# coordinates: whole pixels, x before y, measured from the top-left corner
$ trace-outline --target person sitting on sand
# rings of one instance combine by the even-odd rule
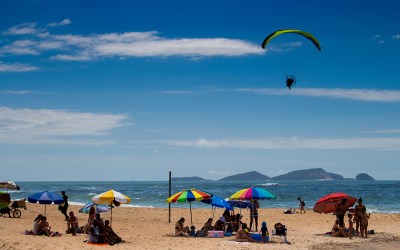
[[[188,237],[190,232],[190,230],[188,226],[184,226],[185,219],[182,217],[176,222],[175,227],[175,236],[184,236]]]
[[[94,220],[92,224],[89,228],[88,230],[89,238],[88,242],[90,243],[99,244],[104,243],[104,234],[103,236],[100,232],[98,223],[100,223],[96,220]]]
[[[225,217],[222,216],[219,220],[218,219],[214,225],[214,230],[221,231],[225,231],[225,221],[226,223]]]
[[[117,235],[113,230],[110,225],[109,220],[105,220],[104,225],[104,233],[106,237],[107,238],[108,238],[111,243],[114,244],[122,242],[122,238]]]
[[[335,222],[335,223],[332,228],[332,237],[349,237],[351,240],[352,236],[348,234],[343,226],[343,223],[341,226],[339,218]]]
[[[69,218],[67,220],[67,234],[70,233],[74,236],[76,236],[77,233],[80,233],[79,223],[78,222],[78,218],[75,216],[73,211],[70,211],[69,214]]]
[[[43,216],[44,215],[39,214],[35,219],[33,224],[33,228],[32,231],[34,235],[38,235],[39,231],[39,224]]]
[[[48,221],[47,223],[47,218],[44,216],[43,215],[40,219],[39,223],[38,224],[38,228],[37,232],[38,231],[37,235],[41,235],[50,236],[50,232],[51,226],[50,228]]]
[[[353,214],[349,213],[348,216],[348,226],[347,230],[346,230],[349,235],[353,236],[355,235],[355,231],[353,225],[354,221],[353,218]]]
[[[89,229],[93,223],[93,222],[96,218],[96,210],[94,206],[93,206],[91,207],[90,207],[88,216],[88,220],[85,226],[84,227],[83,232],[87,234],[89,234]]]
[[[234,240],[241,242],[257,242],[254,239],[249,236],[248,231],[247,224],[245,223],[243,223],[241,228],[238,229],[236,233],[236,239]]]
[[[213,228],[212,225],[213,219],[211,218],[210,217],[204,225],[202,229],[196,232],[196,237],[205,237],[207,236],[207,232]]]

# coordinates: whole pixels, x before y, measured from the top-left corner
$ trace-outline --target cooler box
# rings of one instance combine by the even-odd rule
[[[255,240],[257,242],[262,242],[261,234],[250,234],[249,236]],[[266,242],[270,241],[269,240],[269,236],[267,234],[266,238]]]
[[[224,236],[224,231],[220,231],[210,230],[208,232],[208,237],[213,238],[223,238]]]

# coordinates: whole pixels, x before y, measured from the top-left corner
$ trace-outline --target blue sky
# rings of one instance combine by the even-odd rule
[[[321,168],[350,178],[363,171],[380,180],[400,179],[400,86],[399,79],[400,25],[398,1],[201,1],[117,1],[34,1],[0,1],[0,151],[1,179],[32,181],[51,180],[166,180],[170,169],[174,176],[199,176],[209,179],[219,179],[229,175],[255,170],[272,177],[298,169]],[[276,30],[285,28],[306,30],[318,38],[322,48],[321,53],[305,37],[286,33],[274,39],[264,51],[260,45],[266,36]],[[285,74],[295,74],[298,83],[290,90],[285,87]]]

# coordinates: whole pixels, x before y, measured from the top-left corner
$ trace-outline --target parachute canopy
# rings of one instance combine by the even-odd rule
[[[262,44],[262,48],[265,49],[266,45],[273,39],[278,36],[282,34],[289,33],[295,33],[303,36],[310,40],[317,48],[320,52],[321,51],[321,47],[319,41],[311,34],[307,32],[299,30],[286,29],[284,30],[278,30],[272,33],[265,38]]]

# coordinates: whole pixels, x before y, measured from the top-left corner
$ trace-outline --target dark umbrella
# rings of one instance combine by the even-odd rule
[[[62,204],[64,201],[64,199],[60,196],[54,193],[46,191],[42,192],[38,192],[28,196],[28,202],[33,203],[45,204],[45,210],[44,214],[46,215],[46,206],[49,204]]]

